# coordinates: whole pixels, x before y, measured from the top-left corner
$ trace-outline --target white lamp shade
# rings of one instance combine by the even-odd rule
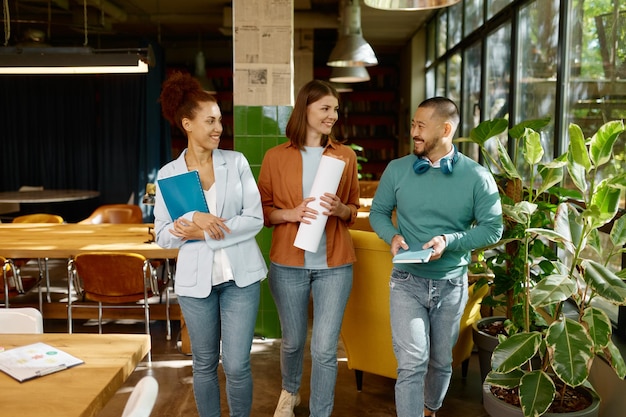
[[[365,5],[373,8],[385,10],[410,11],[432,9],[446,7],[453,5],[459,2],[461,0],[364,0]]]
[[[359,66],[361,67],[336,67],[332,68],[331,73],[329,80],[332,82],[343,83],[352,83],[369,81],[370,79],[369,73],[365,67]]]

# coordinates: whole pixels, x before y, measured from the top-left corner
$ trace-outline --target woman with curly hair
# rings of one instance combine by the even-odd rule
[[[196,403],[200,417],[220,417],[220,391],[217,369],[221,357],[226,380],[226,393],[231,416],[246,417],[250,415],[252,404],[252,376],[250,364],[250,354],[260,295],[260,281],[266,277],[267,267],[255,239],[263,224],[263,214],[259,192],[248,162],[240,152],[217,149],[223,129],[221,112],[215,97],[203,90],[199,82],[188,74],[174,73],[163,84],[160,100],[164,117],[187,137],[187,147],[178,158],[162,167],[157,175],[159,179],[197,170],[210,213],[191,211],[178,218],[171,218],[161,193],[157,190],[154,212],[155,218],[156,242],[164,248],[179,248],[175,285],[175,289],[190,337],[193,362],[193,383]]]

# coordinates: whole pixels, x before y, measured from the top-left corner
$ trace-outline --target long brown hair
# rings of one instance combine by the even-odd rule
[[[303,86],[298,93],[294,107],[286,127],[286,136],[290,139],[291,143],[299,149],[303,149],[306,140],[307,120],[307,106],[321,99],[326,96],[331,95],[339,101],[339,94],[330,83],[320,80],[312,80]],[[337,141],[332,131],[330,135],[322,135],[322,147],[328,143],[328,140]]]
[[[208,102],[217,102],[215,97],[203,89],[198,80],[194,78],[189,74],[178,72],[174,72],[163,83],[159,100],[161,104],[163,117],[167,120],[174,126],[178,127],[184,135],[186,133],[182,125],[182,118],[194,119],[199,108],[199,103]]]

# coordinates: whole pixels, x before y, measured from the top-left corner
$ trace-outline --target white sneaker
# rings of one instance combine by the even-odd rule
[[[274,415],[274,417],[296,417],[293,411],[296,406],[300,404],[301,399],[299,393],[292,394],[287,391],[283,389],[280,396]]]

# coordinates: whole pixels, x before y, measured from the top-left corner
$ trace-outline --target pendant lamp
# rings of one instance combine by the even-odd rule
[[[372,48],[366,40],[362,37],[360,6],[358,0],[341,0],[341,8],[339,34],[338,40],[329,57],[326,65],[336,67],[371,66],[378,65],[378,60]]]
[[[366,67],[359,66],[361,67],[333,67],[330,76],[329,81],[333,82],[344,83],[353,83],[369,81],[370,77]]]
[[[365,5],[377,9],[395,11],[410,11],[423,10],[447,7],[457,3],[461,0],[364,0]]]

